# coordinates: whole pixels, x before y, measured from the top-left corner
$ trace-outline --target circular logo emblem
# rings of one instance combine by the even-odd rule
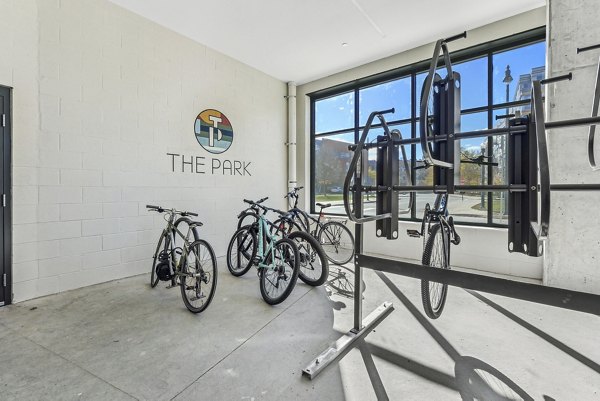
[[[217,154],[225,152],[231,145],[233,141],[233,130],[230,121],[224,114],[217,110],[212,109],[208,109],[203,111],[196,117],[194,130],[196,138],[199,144],[208,152]]]

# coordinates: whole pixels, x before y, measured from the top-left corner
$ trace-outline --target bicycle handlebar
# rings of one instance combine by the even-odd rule
[[[272,211],[281,215],[286,214],[289,212],[285,212],[278,209],[272,208],[262,205],[260,205],[260,203],[269,198],[264,198],[256,202],[251,200],[245,199],[243,199],[243,201],[253,206],[256,206],[263,210],[266,214],[267,211]]]
[[[187,211],[183,211],[172,208],[171,209],[153,205],[146,205],[146,208],[151,210],[155,210],[161,213],[166,211],[174,214],[178,214],[182,216],[192,216],[196,217],[199,215],[196,213]]]
[[[297,194],[300,190],[304,188],[303,186],[299,186],[301,187],[296,187],[291,190],[293,191],[288,192],[284,197],[284,199],[290,197],[295,197],[299,196]]]

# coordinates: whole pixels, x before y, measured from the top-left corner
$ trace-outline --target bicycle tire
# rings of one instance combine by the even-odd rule
[[[329,266],[327,257],[323,249],[317,240],[309,234],[303,231],[293,231],[287,237],[296,242],[298,250],[300,267],[299,270],[299,278],[305,283],[311,286],[320,286],[327,280],[329,272]]]
[[[203,311],[208,307],[212,300],[216,291],[217,280],[218,276],[217,263],[214,251],[208,242],[202,239],[193,242],[190,246],[184,260],[180,282],[181,293],[183,301],[187,309],[193,313],[199,313]],[[206,299],[198,306],[192,304],[192,302],[203,299]],[[207,296],[201,287],[206,287],[210,292]],[[191,260],[190,254],[194,254],[194,260]],[[190,273],[201,276],[189,276]],[[207,286],[202,286],[203,282]]]
[[[185,234],[187,231],[182,230],[180,227],[181,224],[184,223],[189,226],[189,225],[192,221],[190,218],[186,217],[180,217],[175,221],[174,226],[181,232]],[[192,233],[195,241],[199,240],[200,238],[199,234],[196,227],[192,227]],[[174,231],[173,236],[174,238],[178,238],[178,236]],[[175,239],[175,243],[177,242]]]
[[[450,233],[446,230],[442,230],[442,226],[439,223],[432,226],[423,252],[422,261],[422,265],[446,269],[450,269],[448,262],[448,257],[447,250],[450,245]],[[421,280],[421,289],[422,301],[425,312],[430,319],[437,319],[441,315],[444,308],[448,289],[447,284],[437,283],[431,283],[427,280]],[[439,246],[441,240],[441,251]]]
[[[342,265],[351,261],[355,253],[354,244],[354,237],[348,228],[342,223],[335,221],[331,221],[324,224],[320,229],[317,235],[317,238],[324,251],[329,261],[337,265]],[[345,252],[340,252],[341,250]]]
[[[291,293],[296,283],[299,274],[298,251],[295,242],[287,238],[284,238],[277,241],[270,253],[265,259],[268,262],[272,258],[275,265],[279,259],[283,261],[282,265],[272,268],[268,267],[260,268],[260,289],[263,299],[270,305],[275,305],[284,301]],[[287,285],[279,295],[272,294],[268,289],[269,285],[273,285],[273,280],[277,281],[274,287],[279,288],[281,278]],[[291,268],[291,272],[285,267],[287,266]]]
[[[229,243],[226,256],[228,271],[234,276],[238,277],[244,275],[250,270],[257,252],[257,235],[253,225],[248,226],[244,226],[237,230],[232,237]],[[243,263],[240,263],[240,256],[244,257]],[[242,249],[239,253],[240,245],[242,245]],[[235,255],[231,254],[235,251]]]
[[[237,229],[239,229],[244,226],[253,224],[254,223],[258,222],[259,218],[257,213],[248,209],[240,214],[238,218]],[[246,220],[246,222],[243,221]],[[249,218],[251,219],[246,219]]]
[[[169,236],[165,229],[160,237],[153,257],[153,261],[151,271],[151,275],[150,282],[151,288],[155,288],[159,281],[158,275],[156,274],[157,260],[161,252],[166,252],[170,242]],[[164,241],[165,242],[164,249],[161,249]]]
[[[307,213],[304,211],[298,208],[296,208],[296,209],[298,213],[298,218],[302,223],[305,228],[306,226],[306,233],[307,231],[310,235],[310,221]],[[299,226],[299,229],[302,230],[302,227]]]
[[[299,232],[297,231],[303,232],[302,228],[296,222],[291,219],[287,218],[279,218],[273,222],[270,228],[270,233],[276,235],[286,236],[293,232]]]

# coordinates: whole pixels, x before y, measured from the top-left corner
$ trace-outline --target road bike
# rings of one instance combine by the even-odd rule
[[[164,218],[167,223],[160,236],[153,258],[150,283],[152,288],[156,287],[159,281],[171,281],[169,288],[180,286],[183,301],[188,310],[194,313],[199,313],[206,309],[214,297],[218,277],[216,259],[213,249],[207,241],[200,239],[196,229],[202,226],[202,222],[190,220],[187,216],[198,216],[196,213],[165,208],[160,206],[146,205],[147,209],[163,214]],[[186,224],[188,228],[185,234],[179,229]],[[176,221],[177,216],[182,216]]]
[[[436,196],[433,208],[427,203],[425,209],[423,218],[421,224],[421,231],[413,230],[407,230],[407,234],[412,237],[423,237],[423,242],[422,265],[445,269],[450,269],[450,244],[458,245],[460,242],[460,237],[455,229],[453,219],[449,214],[447,209],[448,195],[444,193]],[[421,296],[424,309],[428,317],[435,319],[441,315],[445,304],[448,289],[446,284],[421,280]]]
[[[460,237],[455,229],[453,218],[448,214],[448,193],[441,193],[436,195],[433,208],[427,203],[423,215],[420,232],[416,230],[407,230],[407,234],[412,237],[423,237],[422,265],[445,269],[450,269],[450,244],[459,245]],[[431,158],[433,153],[427,139],[434,136],[434,119],[430,118],[432,102],[432,81],[429,77],[423,84],[421,95],[421,114],[426,123],[420,126],[425,168],[434,166],[438,161]],[[429,318],[435,319],[441,316],[447,296],[448,285],[421,279],[421,296],[424,310]],[[477,157],[470,157],[461,152],[463,159],[459,162],[490,166],[498,166],[497,162],[489,161],[490,157],[482,155]],[[433,81],[442,81],[441,77],[437,73],[433,77]],[[448,77],[454,76],[449,69]]]
[[[227,265],[231,274],[235,276],[241,276],[248,272],[253,264],[257,265],[259,278],[261,295],[267,304],[274,305],[283,302],[291,293],[296,283],[299,273],[299,255],[296,243],[291,239],[283,237],[276,233],[272,233],[268,226],[273,224],[265,218],[266,213],[271,209],[250,200],[244,199],[245,202],[256,207],[258,220],[249,225],[243,226],[236,231],[229,242],[227,253]]]

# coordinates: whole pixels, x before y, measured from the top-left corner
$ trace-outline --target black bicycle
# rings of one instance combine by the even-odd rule
[[[342,265],[351,261],[354,255],[355,250],[354,245],[354,238],[352,234],[345,224],[338,221],[333,220],[322,223],[321,220],[325,218],[323,210],[332,206],[329,204],[316,203],[320,208],[318,218],[314,218],[298,207],[299,191],[304,187],[296,187],[285,196],[291,202],[292,208],[288,211],[289,217],[293,224],[288,227],[289,232],[294,230],[303,231],[312,235],[319,243],[323,249],[328,259],[333,263],[338,265]],[[311,223],[314,223],[314,229],[311,231]]]
[[[186,216],[197,216],[196,213],[165,208],[160,206],[146,205],[149,210],[163,213],[167,224],[160,236],[153,258],[150,283],[153,289],[161,281],[168,281],[172,284],[168,288],[180,286],[183,301],[188,310],[194,313],[199,313],[206,309],[214,297],[217,281],[217,263],[213,249],[207,241],[198,238],[197,227],[203,226],[201,222],[191,220]],[[185,234],[179,229],[186,225],[188,230]],[[175,221],[176,216],[181,217]],[[193,240],[189,239],[193,234]],[[181,246],[177,245],[181,240]]]
[[[270,209],[279,215],[279,218],[272,224],[271,231],[279,235],[284,236],[294,241],[298,247],[300,268],[299,273],[300,279],[307,284],[313,286],[320,286],[326,282],[329,272],[329,266],[328,259],[323,248],[317,239],[310,234],[295,227],[291,213],[275,209]]]
[[[433,208],[427,203],[425,209],[420,232],[416,230],[407,230],[408,235],[412,237],[423,237],[423,244],[422,265],[445,269],[450,269],[450,244],[458,245],[460,242],[460,237],[455,229],[453,219],[448,213],[447,207],[448,199],[448,194],[437,194]],[[423,306],[428,317],[435,319],[441,315],[445,304],[448,289],[446,284],[421,280],[421,291]]]

